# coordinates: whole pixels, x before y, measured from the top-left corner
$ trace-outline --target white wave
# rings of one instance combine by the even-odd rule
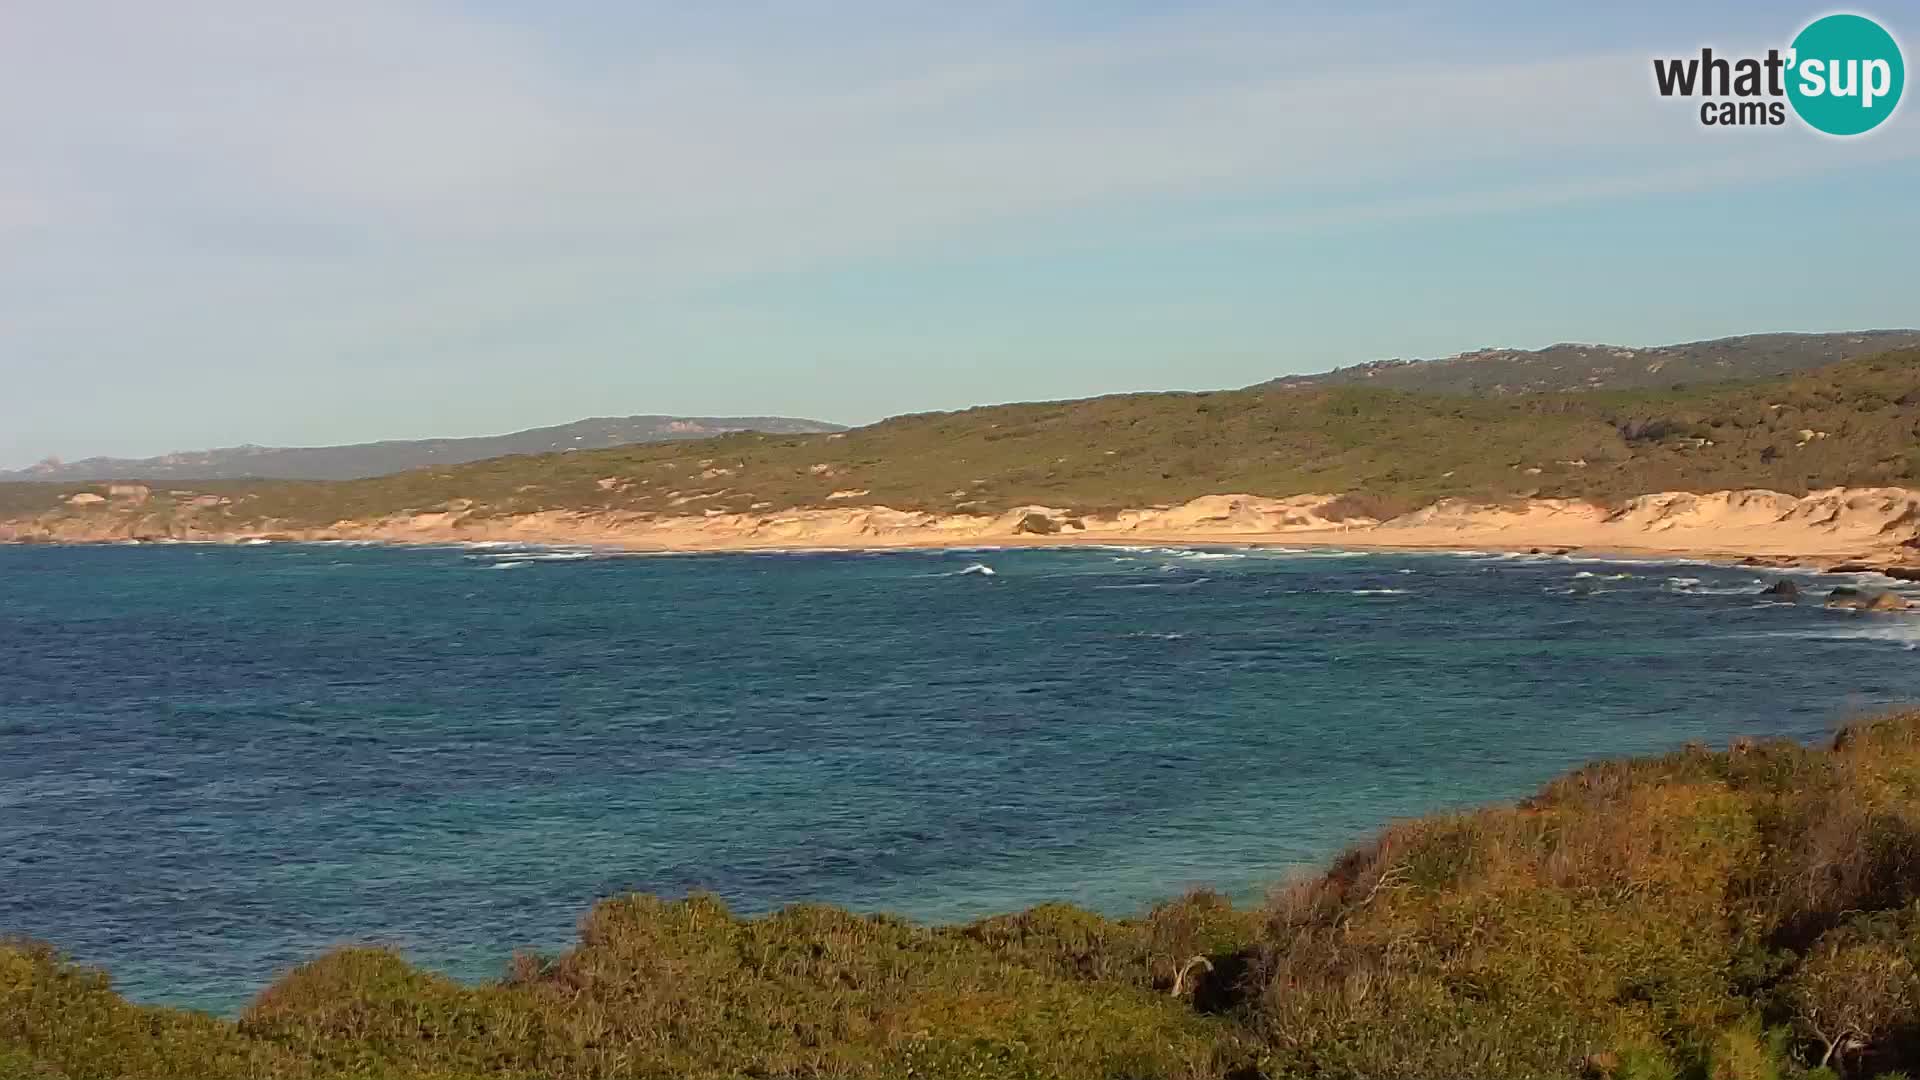
[[[1202,560],[1253,558],[1276,559],[1351,558],[1378,556],[1383,552],[1320,548],[1302,548],[1273,545],[1252,545],[1240,546],[1231,551],[1224,551],[1155,545],[1102,544],[1073,545],[1049,550],[1095,550],[1114,554],[1115,561],[1143,555]]]
[[[470,560],[493,560],[523,562],[555,562],[578,561],[594,558],[599,553],[588,550],[535,547],[518,547],[510,550],[492,550],[468,553],[464,557]]]
[[[1245,557],[1245,552],[1228,552],[1167,545],[1141,545],[1087,544],[1038,549],[1057,551],[1092,550],[1115,554],[1116,558],[1136,556],[1153,556],[1204,560],[1208,559],[1237,558]]]
[[[484,569],[495,570],[508,570],[517,569],[532,565],[531,561],[501,561],[486,565]]]
[[[919,579],[939,579],[963,576],[993,577],[997,575],[997,571],[983,563],[973,563],[961,569],[915,574],[909,576]],[[1076,575],[1041,575],[1045,577],[1074,576]]]
[[[1408,595],[1410,590],[1391,588],[1361,588],[1348,590],[1349,594],[1357,596],[1390,595]]]
[[[1738,564],[1730,561],[1672,556],[1666,557],[1595,556],[1566,554],[1568,555],[1545,555],[1538,558],[1577,565],[1634,566],[1648,568],[1663,567],[1694,566],[1712,568],[1740,568]]]
[[[1865,571],[1822,575],[1843,580],[1856,585],[1889,591],[1910,593],[1920,587],[1920,583],[1892,577],[1876,571]]]
[[[1898,621],[1872,625],[1858,625],[1851,620],[1844,623],[1836,619],[1833,625],[1800,630],[1771,632],[1755,636],[1798,638],[1804,640],[1853,640],[1874,641],[1897,645],[1909,650],[1920,649],[1920,624],[1912,621]]]
[[[1189,581],[1175,582],[1160,582],[1096,585],[1096,589],[1141,589],[1186,588],[1195,586],[1210,582],[1210,578],[1201,577]]]
[[[1764,583],[1756,581],[1748,585],[1709,587],[1694,587],[1681,590],[1689,595],[1700,596],[1737,596],[1750,597],[1758,595]]]

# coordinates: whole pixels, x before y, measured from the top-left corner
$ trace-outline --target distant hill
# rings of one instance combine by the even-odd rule
[[[1614,500],[1651,492],[1764,488],[1796,495],[1832,486],[1920,486],[1920,352],[1919,346],[1775,378],[1669,388],[1487,396],[1438,395],[1367,385],[1134,394],[903,416],[839,434],[788,435],[742,432],[701,440],[494,459],[343,482],[212,481],[117,493],[107,485],[0,484],[0,519],[49,512],[126,514],[155,536],[186,520],[228,528],[291,528],[450,508],[477,519],[549,511],[612,511],[673,517],[880,504],[900,510],[988,513],[1036,503],[1086,513],[1176,504],[1209,493],[1358,493],[1350,507],[1364,516],[1385,517],[1450,497],[1485,500],[1532,496]]]
[[[377,477],[423,466],[459,464],[502,456],[602,449],[633,444],[703,438],[746,430],[785,435],[844,431],[842,426],[812,420],[775,417],[683,417],[639,415],[613,418],[598,418],[495,436],[388,441],[328,447],[290,448],[247,445],[135,459],[96,457],[67,463],[52,459],[23,470],[0,472],[0,480],[63,482],[107,480],[164,480],[168,481],[250,479],[339,480]]]
[[[1440,359],[1376,361],[1326,372],[1277,378],[1260,386],[1321,388],[1346,384],[1363,384],[1387,388],[1452,394],[1497,395],[1567,391],[1669,388],[1688,384],[1777,376],[1891,350],[1920,345],[1920,330],[1878,330],[1823,334],[1778,333],[1749,335],[1647,348],[1592,344],[1561,343],[1539,350],[1485,349]]]

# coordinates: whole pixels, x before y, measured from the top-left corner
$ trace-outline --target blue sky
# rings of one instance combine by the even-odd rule
[[[1083,3],[506,3],[19,0],[0,7],[0,468],[58,456],[487,433],[610,413],[780,413],[858,423],[901,412],[1138,389],[1226,387],[1363,360],[1587,339],[1641,345],[1748,332],[1920,325],[1911,267],[1920,234],[1920,125],[1911,102],[1871,136],[1840,142],[1791,127],[1716,131],[1652,92],[1650,58],[1715,49],[1760,54],[1827,9],[1790,6],[1346,5]],[[1866,7],[1907,42],[1920,36],[1920,10]]]

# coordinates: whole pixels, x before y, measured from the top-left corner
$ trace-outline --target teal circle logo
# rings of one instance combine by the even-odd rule
[[[1899,102],[1904,84],[1904,64],[1900,49],[1891,34],[1871,19],[1849,13],[1824,16],[1805,27],[1793,40],[1786,93],[1799,118],[1818,131],[1837,136],[1859,135],[1876,127],[1890,116]]]

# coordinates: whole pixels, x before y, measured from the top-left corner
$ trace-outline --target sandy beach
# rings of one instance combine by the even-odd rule
[[[1920,530],[1920,493],[1900,488],[1835,488],[1798,496],[1763,490],[1653,493],[1611,507],[1577,500],[1532,499],[1491,506],[1448,500],[1387,520],[1335,517],[1335,494],[1307,494],[1276,498],[1247,494],[1207,495],[1182,504],[1087,517],[1047,506],[1021,506],[995,515],[939,514],[874,506],[790,510],[770,513],[655,516],[613,511],[545,511],[504,517],[441,510],[293,529],[272,521],[241,527],[212,511],[155,513],[144,507],[104,503],[0,522],[0,540],[22,542],[322,540],[428,544],[489,542],[594,546],[643,551],[694,551],[1033,546],[1081,544],[1228,544],[1379,549],[1572,550],[1654,556],[1754,558],[1785,562],[1863,561],[1887,564],[1913,563]]]

